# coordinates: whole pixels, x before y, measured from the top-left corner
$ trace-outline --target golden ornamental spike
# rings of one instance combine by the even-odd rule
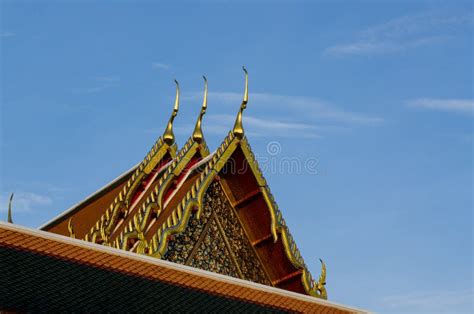
[[[246,107],[248,102],[248,73],[244,65],[242,68],[245,73],[245,88],[243,100],[234,125],[233,132],[233,133],[237,138],[242,139],[244,134],[244,131],[242,123],[242,117],[243,111]]]
[[[174,144],[175,139],[173,131],[173,122],[178,112],[179,108],[179,99],[180,93],[179,84],[177,80],[175,80],[176,86],[176,91],[175,102],[172,114],[167,125],[167,127],[163,135],[163,139],[167,145],[168,144],[170,146]]]
[[[316,285],[316,289],[319,293],[321,298],[326,299],[327,299],[327,291],[325,287],[326,283],[326,268],[325,264],[322,259],[320,259],[321,265],[321,274],[319,278],[318,282]]]
[[[200,113],[197,120],[193,134],[193,140],[199,143],[201,143],[203,139],[203,135],[201,126],[202,120],[202,118],[206,112],[207,106],[208,85],[207,80],[205,76],[203,76],[204,81],[205,83],[204,96],[202,105]]]
[[[7,219],[8,223],[13,223],[12,216],[12,202],[14,195],[14,193],[12,193],[9,200],[8,211],[8,215]]]
[[[72,223],[72,218],[70,218],[68,222],[68,229],[69,235],[71,238],[75,238],[75,234]]]

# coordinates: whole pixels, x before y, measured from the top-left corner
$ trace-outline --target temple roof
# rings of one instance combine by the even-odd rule
[[[186,253],[180,249],[176,254],[187,254],[180,263],[190,265],[188,254],[195,255],[210,225],[201,217],[208,216],[217,223],[215,236],[219,235],[225,239],[220,250],[226,251],[235,270],[234,277],[264,283],[270,286],[326,299],[326,268],[323,262],[319,281],[314,281],[295,243],[255,158],[244,132],[243,123],[243,112],[248,102],[248,75],[245,69],[245,90],[242,102],[233,128],[214,152],[210,153],[201,128],[202,120],[207,108],[207,81],[205,77],[204,99],[193,133],[179,151],[173,135],[173,122],[179,110],[179,86],[176,81],[176,98],[172,114],[162,137],[158,139],[141,162],[86,199],[41,227],[42,230],[94,243],[92,247],[96,248],[97,244],[160,259],[170,259],[169,253],[176,245],[180,234],[189,239],[191,225],[208,224],[202,227],[202,235],[192,243],[193,249]],[[231,216],[217,218],[222,212],[211,213],[205,198],[214,197],[212,193],[220,195],[219,203]],[[242,259],[255,259],[255,265],[260,265],[261,274],[259,278],[249,278],[243,271],[249,267]],[[232,218],[230,223],[238,226],[241,237],[236,240],[221,224]],[[238,241],[246,253],[236,253],[231,241]]]

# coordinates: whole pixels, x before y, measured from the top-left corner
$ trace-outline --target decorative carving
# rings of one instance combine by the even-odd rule
[[[182,264],[189,264],[190,258],[197,249],[198,242],[202,238],[210,217],[212,211],[207,211],[200,217],[202,218],[198,219],[196,214],[192,212],[187,228],[181,233],[176,235],[169,243],[167,251],[163,257],[163,259]]]
[[[225,242],[222,235],[219,230],[217,223],[216,218],[212,217],[213,218],[202,242],[192,260],[190,266],[209,271],[238,278],[240,277],[236,266],[233,262],[229,252],[227,250]]]
[[[163,257],[163,259],[182,264],[186,264],[194,267],[219,273],[260,283],[270,285],[270,281],[266,278],[263,268],[258,258],[253,250],[235,213],[218,182],[213,182],[204,196],[202,213],[199,219],[195,213],[191,214],[188,224],[184,231],[176,235],[169,243],[167,251]]]
[[[142,205],[134,215],[133,220],[137,216],[140,223],[140,229],[145,230],[153,215],[157,219],[162,211],[164,194],[173,181],[174,178],[180,174],[195,153],[199,150],[203,156],[207,156],[209,152],[208,148],[204,140],[200,144],[194,142],[192,138],[189,138],[174,160],[167,168],[155,186]],[[129,223],[117,237],[121,248],[125,250],[129,249],[129,242],[137,238],[138,233],[137,232],[134,224]],[[155,244],[157,240],[155,237]]]
[[[138,221],[138,216],[134,216],[134,220],[133,220],[138,240],[136,251],[139,254],[144,254],[148,252],[149,246],[149,245],[145,238],[143,229]]]
[[[198,242],[203,242],[207,232],[204,227],[211,229],[211,218],[207,224],[199,221],[205,217],[207,202],[204,197],[208,194],[208,189],[236,149],[240,148],[244,155],[256,180],[269,211],[271,219],[271,233],[275,242],[281,237],[285,254],[294,267],[301,271],[301,281],[306,292],[311,295],[327,299],[325,284],[326,270],[323,262],[321,277],[317,283],[313,280],[280,212],[247,141],[245,137],[242,122],[242,114],[247,105],[248,99],[248,74],[244,67],[245,75],[245,88],[244,97],[233,129],[209,160],[201,167],[203,170],[175,208],[170,208],[169,216],[158,228],[151,237],[144,252],[155,257],[173,260],[179,263],[184,263],[201,249]],[[184,168],[187,163],[185,158],[180,159],[179,155],[168,168],[142,207],[136,214],[140,225],[137,229],[130,220],[128,225],[115,241],[115,246],[121,245],[122,249],[129,249],[127,242],[127,236],[134,240],[140,236],[136,229],[147,230],[146,226],[149,222],[148,218],[152,212],[156,212],[156,217],[160,215],[162,208],[163,193],[167,190],[172,181]],[[227,209],[224,214],[219,214],[215,224],[220,233],[239,276],[262,282],[265,277],[260,273],[251,273],[259,267],[249,264],[241,264],[241,258],[232,257],[234,253],[238,256],[249,256],[248,248],[237,231],[232,229],[233,225],[229,226],[227,221],[235,221]],[[117,203],[123,202],[123,197],[128,198],[127,191],[150,159],[151,151],[144,161],[145,165],[141,164],[114,202],[92,229],[91,234],[91,241],[95,242],[97,236],[103,236],[108,243],[108,232],[110,227],[115,224],[120,208]],[[192,137],[180,154],[191,154],[190,150],[196,149],[197,143]],[[165,148],[165,153],[169,148],[170,138],[166,140],[159,139],[161,148]],[[153,155],[157,155],[158,147],[155,143]],[[238,248],[233,247],[236,243],[240,243]],[[104,233],[104,220],[107,224]],[[194,220],[201,223],[193,225]],[[199,240],[194,239],[200,233]],[[125,215],[129,214],[125,208]],[[202,145],[207,149],[203,141]]]
[[[227,199],[225,194],[219,183],[215,182],[211,186],[208,193],[209,203],[213,208],[221,224],[226,237],[229,241],[231,251],[236,256],[236,261],[244,279],[250,280],[261,284],[271,285],[270,281],[267,278],[262,266],[249,241],[242,227],[234,210]]]
[[[230,132],[221,145],[216,151],[212,157],[206,164],[201,174],[194,184],[188,190],[182,200],[172,212],[169,218],[158,229],[152,238],[153,245],[149,254],[158,258],[162,258],[166,251],[168,246],[168,240],[171,236],[179,234],[185,230],[189,220],[192,210],[198,208],[197,217],[199,218],[203,212],[204,196],[206,192],[216,176],[224,166],[237,148],[241,148],[257,181],[264,196],[271,218],[271,231],[275,242],[279,236],[281,236],[286,256],[296,268],[302,270],[301,281],[307,293],[313,296],[323,298],[327,297],[318,289],[318,285],[313,279],[290,233],[266,182],[251,151],[250,147],[245,137],[241,138],[235,136],[233,132]]]

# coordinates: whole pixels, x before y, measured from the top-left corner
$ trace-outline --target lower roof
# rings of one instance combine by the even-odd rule
[[[312,297],[189,267],[146,256],[42,231],[0,222],[0,296],[0,310],[40,311],[69,310],[90,312],[100,310],[107,311],[205,311],[256,311],[334,313],[367,313],[360,310]]]

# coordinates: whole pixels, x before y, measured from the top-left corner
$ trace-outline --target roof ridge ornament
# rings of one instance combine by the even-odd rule
[[[72,222],[72,218],[70,218],[68,222],[68,229],[69,235],[71,238],[75,238],[75,234]]]
[[[327,299],[327,291],[325,287],[326,283],[326,267],[324,261],[321,259],[319,259],[321,263],[321,274],[318,281],[316,285],[316,289],[319,293],[320,295],[323,299]]]
[[[178,81],[175,78],[176,87],[176,91],[175,102],[172,114],[170,118],[165,131],[163,135],[163,138],[164,142],[170,146],[174,144],[175,140],[174,134],[173,131],[173,122],[178,112],[179,108],[179,102],[180,90]]]
[[[207,79],[204,75],[203,77],[205,84],[204,95],[200,113],[197,120],[194,131],[192,136],[194,141],[200,143],[202,142],[203,138],[202,127],[201,129],[202,118],[206,112],[207,106],[208,85]]]
[[[233,133],[237,138],[242,139],[244,135],[244,131],[242,123],[242,118],[243,110],[247,107],[248,99],[248,73],[244,65],[242,68],[245,73],[245,88],[244,95],[240,109],[237,115],[233,130]]]
[[[9,223],[13,223],[12,216],[12,202],[14,195],[14,193],[12,193],[9,199],[8,210],[8,215],[7,222]]]

